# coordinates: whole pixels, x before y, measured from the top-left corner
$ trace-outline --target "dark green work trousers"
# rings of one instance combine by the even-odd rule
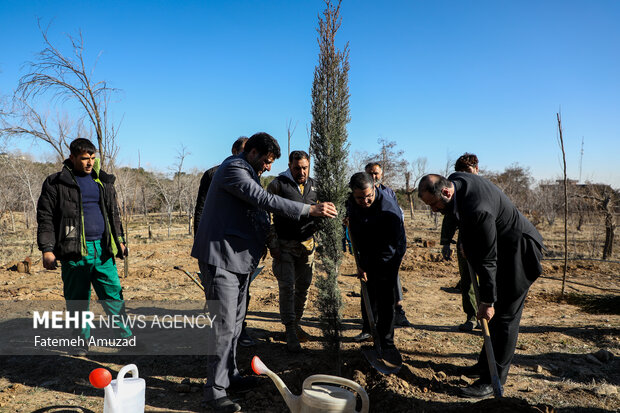
[[[102,306],[108,317],[119,316],[114,318],[126,318],[125,306],[122,295],[122,289],[116,266],[113,257],[106,255],[102,255],[100,240],[86,242],[88,255],[77,261],[62,261],[62,275],[64,295],[68,311],[88,311],[92,285]],[[123,338],[133,335],[130,328],[118,319],[114,324],[116,335]],[[80,332],[80,336],[87,340],[90,336],[90,328],[87,324]]]

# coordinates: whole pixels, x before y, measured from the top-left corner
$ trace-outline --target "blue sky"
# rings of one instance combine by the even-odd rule
[[[339,45],[350,44],[350,92],[351,122],[348,128],[351,151],[378,152],[377,138],[395,140],[409,162],[426,156],[430,171],[442,171],[448,157],[454,159],[466,151],[477,153],[483,168],[498,171],[515,162],[530,168],[535,179],[559,177],[561,170],[555,113],[561,109],[570,178],[578,178],[581,142],[584,138],[582,178],[620,186],[620,74],[620,1],[396,1],[380,2],[344,0],[342,7],[342,24],[337,40]],[[0,0],[0,95],[11,95],[23,70],[22,65],[44,47],[36,19],[49,26],[49,37],[66,51],[66,35],[82,30],[91,63],[101,53],[93,76],[119,89],[110,107],[115,120],[123,119],[119,135],[120,163],[137,166],[139,150],[143,166],[163,170],[173,164],[181,143],[191,152],[186,161],[187,168],[207,169],[227,156],[235,137],[265,131],[274,135],[286,151],[286,127],[289,119],[298,125],[292,140],[292,149],[308,148],[307,126],[310,122],[310,94],[318,50],[316,39],[317,16],[324,7],[323,1],[83,1],[77,2]],[[283,171],[287,164],[282,158],[274,164],[273,172]],[[21,148],[33,152],[48,149],[21,144]]]

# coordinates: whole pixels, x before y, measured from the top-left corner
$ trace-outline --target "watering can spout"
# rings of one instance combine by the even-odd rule
[[[284,382],[263,363],[258,356],[254,356],[251,363],[253,371],[258,375],[266,374],[274,383],[285,401],[291,412],[298,412],[300,408],[301,396],[296,396],[292,394]]]
[[[114,390],[110,384],[108,384],[104,389],[105,399],[109,401],[109,405],[111,409],[112,412],[118,412],[120,411]]]

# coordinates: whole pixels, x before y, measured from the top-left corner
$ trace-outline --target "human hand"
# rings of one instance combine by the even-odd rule
[[[366,272],[361,268],[358,265],[357,270],[357,275],[359,279],[365,282],[367,282],[368,281]]]
[[[310,215],[316,217],[322,217],[335,218],[338,214],[337,210],[333,203],[329,202],[320,202],[322,203],[315,204],[310,206]]]
[[[122,255],[124,257],[128,255],[128,250],[124,242],[120,244]]]
[[[489,322],[493,317],[495,313],[495,311],[494,306],[483,303],[481,303],[478,308],[477,319],[482,320],[480,319],[485,319]]]
[[[44,252],[42,258],[42,262],[45,269],[51,270],[55,270],[57,267],[56,258],[54,253],[52,252]]]
[[[450,244],[449,243],[443,245],[442,250],[441,252],[444,259],[444,260],[449,261],[451,260],[451,256],[452,252]]]

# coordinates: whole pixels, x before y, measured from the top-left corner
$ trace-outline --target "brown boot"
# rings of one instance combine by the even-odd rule
[[[286,333],[287,349],[291,352],[296,353],[301,351],[301,347],[296,331],[296,325],[293,323],[286,325]]]

